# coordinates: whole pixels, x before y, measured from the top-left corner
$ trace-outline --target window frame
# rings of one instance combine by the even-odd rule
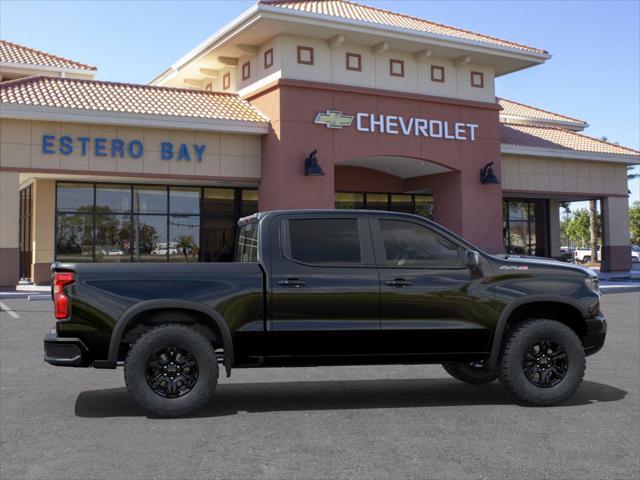
[[[333,214],[317,214],[309,215],[300,214],[283,216],[278,223],[280,232],[280,253],[283,259],[299,265],[314,268],[368,268],[375,267],[375,258],[374,251],[369,224],[366,217],[350,214],[339,215]],[[358,229],[360,248],[360,263],[342,263],[338,262],[329,264],[319,264],[306,262],[293,258],[291,254],[291,235],[289,226],[289,222],[293,220],[324,220],[322,219],[331,220],[345,219],[352,220],[356,220]]]
[[[231,77],[230,72],[228,72],[223,75],[222,83],[223,91],[229,90],[231,85]]]
[[[264,52],[264,68],[267,69],[272,67],[273,65],[273,48],[270,48]]]
[[[470,83],[472,87],[477,88],[484,88],[484,74],[483,72],[475,71],[470,71]],[[474,78],[476,75],[480,79],[480,83],[475,83]]]
[[[245,81],[251,78],[251,63],[252,62],[248,61],[242,65],[241,70],[242,80]]]
[[[431,76],[430,74],[431,82],[440,83],[445,83],[445,70],[444,66],[436,65],[431,65],[430,70]],[[441,79],[437,79],[434,75],[436,71],[440,71],[441,73]]]
[[[314,49],[313,47],[303,46],[298,45],[297,48],[297,63],[303,65],[314,65]],[[310,60],[308,61],[303,61],[301,55],[302,51],[308,51],[310,55]]]
[[[362,70],[362,55],[357,53],[350,52],[346,52],[345,56],[346,60],[346,70],[350,71],[361,72]],[[357,68],[351,67],[350,64],[350,58],[354,58],[357,59]]]
[[[462,270],[468,268],[464,265],[463,258],[464,251],[468,249],[466,245],[461,244],[458,240],[430,224],[399,215],[385,215],[371,218],[371,232],[372,232],[377,268],[382,269],[392,269],[429,270]],[[434,234],[442,237],[457,247],[458,255],[458,265],[412,266],[387,265],[386,253],[380,220],[398,221],[416,225],[426,229]]]
[[[389,62],[389,72],[390,76],[398,78],[404,78],[405,76],[405,67],[404,60],[398,59],[390,59]],[[394,73],[394,64],[396,64],[400,65],[400,73]]]

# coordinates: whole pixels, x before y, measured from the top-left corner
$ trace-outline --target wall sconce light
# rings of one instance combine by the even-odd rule
[[[500,184],[499,180],[494,174],[492,166],[494,162],[492,161],[484,166],[480,171],[480,180],[482,184]]]
[[[318,161],[316,157],[317,149],[314,149],[304,161],[304,176],[323,176],[325,175],[322,169],[318,164]]]

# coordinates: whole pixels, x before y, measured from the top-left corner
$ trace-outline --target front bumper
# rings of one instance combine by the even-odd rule
[[[85,344],[80,339],[76,338],[58,337],[54,329],[44,338],[44,361],[52,365],[58,366],[87,367],[90,363],[88,350]]]
[[[586,320],[587,331],[583,339],[583,343],[586,355],[591,355],[597,353],[603,347],[605,340],[607,329],[607,323],[605,317],[600,312],[596,317],[587,319]]]

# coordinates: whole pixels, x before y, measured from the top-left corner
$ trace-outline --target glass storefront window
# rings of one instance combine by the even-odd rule
[[[432,218],[433,210],[433,196],[425,194],[391,194],[369,193],[339,192],[335,192],[335,209],[361,209],[391,211],[416,214],[428,218]]]
[[[110,215],[101,214],[96,216],[95,223],[96,240],[95,241],[95,253],[96,261],[101,262],[131,262],[131,215],[114,214]]]
[[[167,217],[163,215],[134,215],[133,233],[134,231],[133,254],[134,261],[147,262],[159,262],[166,261],[168,256],[177,254],[177,249],[175,245],[168,244],[167,239]]]
[[[241,217],[248,216],[258,212],[258,191],[254,190],[244,189],[241,193],[242,197],[241,208]]]
[[[364,193],[335,193],[335,209],[364,209]]]
[[[414,213],[421,216],[429,219],[433,219],[433,197],[428,195],[415,195],[415,209]]]
[[[549,254],[545,239],[548,238],[548,229],[545,212],[547,207],[546,200],[538,199],[533,200],[521,199],[504,199],[503,204],[503,213],[504,247],[506,252],[515,255],[526,255],[545,256]]]
[[[149,213],[166,214],[168,205],[167,191],[167,187],[141,186],[135,186],[133,190],[134,213]]]
[[[61,262],[69,262],[76,263],[93,261],[93,215],[82,213],[59,213],[57,219],[56,252],[56,259]]]
[[[234,253],[236,220],[235,207],[235,190],[223,189],[205,188],[203,200],[203,224],[202,229],[203,247],[202,262],[232,261]]]
[[[385,211],[389,209],[388,194],[371,194],[367,193],[366,196],[366,209],[371,210],[381,210]]]
[[[170,261],[186,262],[197,262],[199,258],[200,232],[200,216],[172,215],[169,219],[169,242],[170,248],[175,248],[175,252],[170,251],[169,258]]]
[[[94,189],[93,184],[67,183],[59,183],[57,191],[57,210],[61,212],[75,212],[82,211],[85,213],[90,213],[93,211],[94,199]]]
[[[96,186],[96,213],[129,213],[131,210],[131,186],[125,185],[99,185]]]
[[[412,195],[406,195],[393,194],[391,197],[391,205],[390,210],[396,212],[412,213],[414,212]]]
[[[221,188],[93,183],[58,182],[57,186],[56,239],[55,260],[70,262],[165,262],[231,261],[234,255],[238,217],[258,212],[258,193],[255,189]]]
[[[200,215],[200,197],[201,193],[199,188],[170,187],[170,195],[169,199],[170,209],[170,213],[175,214],[181,214]]]

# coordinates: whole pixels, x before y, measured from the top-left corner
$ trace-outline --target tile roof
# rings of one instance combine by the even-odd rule
[[[491,36],[477,33],[407,15],[360,4],[346,0],[260,0],[259,4],[283,8],[291,10],[371,23],[381,25],[400,28],[478,42],[525,51],[544,54],[549,53],[544,50],[501,39]]]
[[[216,120],[227,120],[264,123],[270,121],[251,104],[234,94],[202,91],[144,85],[64,78],[43,77],[39,76],[9,81],[0,84],[0,104],[14,104],[109,112],[164,116],[177,116]]]
[[[629,148],[617,145],[568,130],[560,128],[515,124],[501,124],[501,144],[528,147],[593,153],[600,154],[639,156],[640,152]]]
[[[96,67],[84,64],[38,50],[0,39],[0,62],[28,65],[42,66],[58,68],[67,68],[96,71]]]
[[[571,117],[547,111],[542,109],[499,97],[496,97],[497,102],[502,108],[501,115],[506,115],[518,117],[523,117],[534,121],[539,120],[549,122],[557,122],[573,124],[577,127],[586,127],[588,122]]]

